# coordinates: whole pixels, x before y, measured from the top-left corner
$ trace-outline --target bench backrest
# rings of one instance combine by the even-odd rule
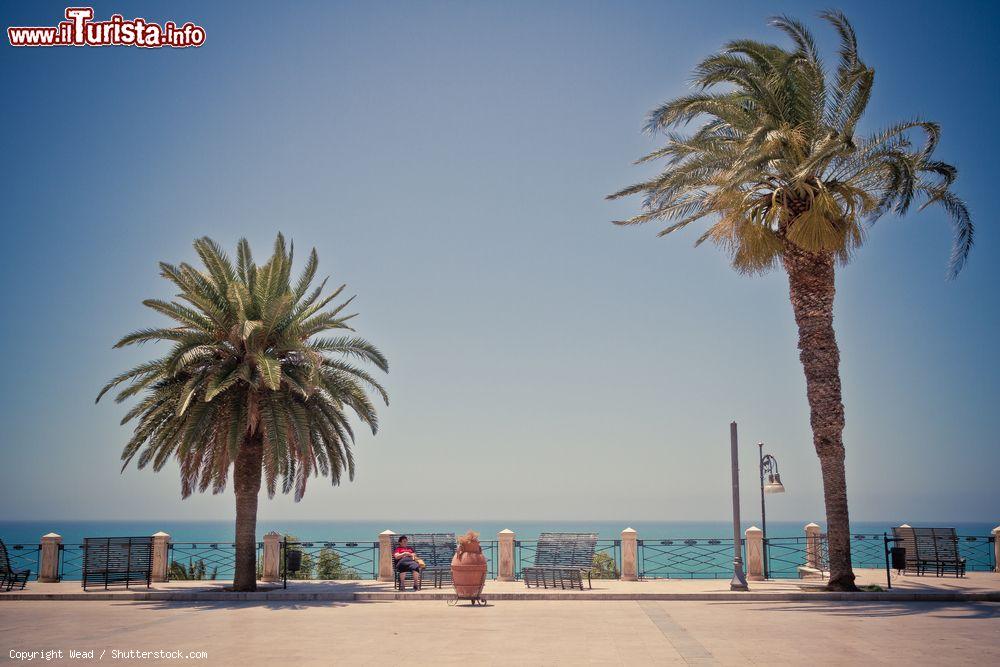
[[[132,581],[147,581],[152,569],[152,537],[104,537],[100,538],[84,538],[84,555],[83,574],[84,582],[89,580],[111,583],[122,583]]]
[[[918,552],[921,558],[928,558],[940,562],[957,561],[959,557],[958,552],[958,539],[956,530],[952,528],[913,528]]]
[[[449,567],[457,549],[457,541],[454,533],[415,533],[406,535],[408,539],[408,544],[425,563],[428,568],[445,568]],[[400,536],[393,536],[391,540],[391,549],[394,554]]]
[[[906,557],[907,565],[923,562],[946,562],[959,560],[958,541],[957,533],[955,528],[927,528],[893,527],[893,535],[906,550]]]
[[[577,568],[588,570],[593,567],[593,561],[596,548],[597,537],[596,533],[541,533],[537,543],[537,549],[535,554],[534,565],[540,567],[558,567]]]

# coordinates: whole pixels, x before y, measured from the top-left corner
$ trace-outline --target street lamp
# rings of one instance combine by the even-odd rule
[[[733,562],[734,576],[730,583],[730,590],[737,591],[748,591],[748,584],[743,569],[741,533],[739,481],[737,422],[731,422],[730,426],[731,442],[731,471],[732,487],[734,546],[734,558]]]
[[[772,455],[763,453],[763,443],[759,442],[759,466],[760,472],[761,506],[762,537],[765,551],[763,560],[765,565],[764,575],[766,579],[768,575],[766,568],[767,560],[766,553],[767,543],[765,494],[778,493],[784,493],[785,489],[781,481],[776,458]]]

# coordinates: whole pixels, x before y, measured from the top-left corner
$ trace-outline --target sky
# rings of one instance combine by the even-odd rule
[[[598,2],[158,3],[92,2],[98,20],[116,13],[204,25],[207,41],[198,49],[73,48],[13,49],[3,38],[0,72],[6,92],[0,110],[0,173],[3,233],[0,413],[1,517],[8,519],[228,519],[234,514],[232,493],[180,498],[177,468],[119,471],[125,407],[93,398],[108,378],[155,353],[152,348],[111,349],[123,333],[164,322],[140,301],[173,296],[156,263],[196,260],[191,241],[207,234],[231,250],[244,235],[263,256],[279,229],[301,249],[317,248],[321,273],[355,294],[356,330],[381,348],[391,364],[380,433],[357,438],[357,479],[338,487],[314,478],[302,502],[261,496],[262,519],[723,520],[730,514],[729,422],[739,422],[744,514],[755,514],[758,440],[778,459],[787,493],[768,502],[769,520],[822,520],[822,494],[785,275],[741,277],[718,249],[692,246],[699,230],[658,240],[655,226],[621,229],[608,222],[636,211],[637,200],[605,201],[603,196],[654,172],[631,162],[659,144],[640,130],[647,110],[687,91],[693,65],[732,38],[783,39],[766,20],[785,11],[810,22],[831,64],[837,40],[815,14],[829,2]],[[951,240],[947,218],[937,209],[879,221],[853,263],[839,272],[835,322],[842,358],[849,499],[853,520],[989,521],[999,519],[997,406],[1000,402],[996,163],[1000,134],[992,129],[1000,104],[996,3],[839,3],[858,31],[862,56],[877,71],[875,92],[862,130],[920,115],[944,127],[938,155],[961,169],[955,190],[967,200],[977,224],[976,248],[958,281],[944,279]],[[0,3],[0,24],[55,26],[66,5],[48,2]]]

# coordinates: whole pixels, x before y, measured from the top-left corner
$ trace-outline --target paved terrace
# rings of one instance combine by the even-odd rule
[[[963,578],[907,575],[898,575],[894,572],[892,576],[892,589],[879,592],[835,593],[823,591],[820,580],[775,580],[750,583],[750,592],[731,592],[727,579],[662,579],[633,582],[614,580],[593,580],[593,590],[529,589],[520,581],[508,582],[488,581],[483,594],[491,601],[514,600],[537,601],[550,600],[641,600],[835,601],[856,600],[869,602],[888,601],[1000,601],[1000,573],[970,572]],[[426,585],[421,591],[394,591],[391,583],[372,581],[326,581],[290,580],[286,590],[279,584],[258,584],[261,588],[257,593],[234,593],[223,590],[231,582],[219,581],[176,581],[129,588],[117,586],[106,591],[98,585],[83,592],[79,581],[52,583],[29,582],[25,590],[0,593],[0,602],[18,600],[112,600],[211,601],[235,600],[282,601],[423,601],[448,599],[454,597],[450,585],[438,590]],[[877,585],[885,590],[885,570],[858,569],[858,585]]]
[[[395,592],[390,584],[371,581],[290,581],[288,590],[277,588],[246,595],[222,591],[227,582],[181,581],[156,584],[151,588],[82,591],[78,580],[47,584],[32,581],[23,592],[0,593],[0,662],[18,663],[35,650],[61,651],[45,664],[97,664],[109,660],[127,664],[175,664],[179,661],[216,665],[292,664],[412,664],[561,665],[598,664],[797,665],[918,664],[940,655],[949,664],[1000,664],[1000,573],[973,572],[959,579],[894,575],[892,591],[845,594],[820,592],[820,581],[779,580],[751,583],[750,593],[730,593],[727,580],[595,580],[593,591],[527,590],[522,582],[487,582],[488,606],[446,605],[452,589]],[[885,585],[884,570],[858,570],[860,585]],[[180,652],[160,659],[153,654],[123,659],[113,651]],[[85,652],[71,658],[70,649]]]
[[[0,605],[0,662],[19,663],[10,650],[64,650],[64,655],[44,664],[108,664],[309,665],[351,664],[469,665],[630,664],[767,665],[1000,664],[1000,603],[862,602],[604,601],[496,601],[485,607],[449,606],[442,601],[391,602],[241,601],[205,602],[143,601],[50,602],[30,601]],[[114,650],[204,652],[203,659],[113,659]],[[68,650],[94,651],[93,658],[69,659]]]

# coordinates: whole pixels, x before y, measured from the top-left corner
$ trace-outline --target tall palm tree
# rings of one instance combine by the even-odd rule
[[[973,243],[973,227],[967,206],[949,189],[958,174],[954,166],[932,158],[939,136],[939,125],[916,119],[864,136],[856,130],[871,96],[875,72],[860,59],[854,29],[842,13],[830,11],[820,14],[839,33],[839,60],[835,72],[828,78],[811,33],[801,22],[784,16],[771,21],[793,41],[790,48],[745,39],[733,41],[698,65],[694,72],[695,92],[665,103],[648,114],[647,133],[665,132],[667,144],[637,162],[665,159],[667,165],[659,175],[609,196],[644,195],[641,214],[615,224],[632,225],[657,220],[670,222],[659,234],[670,234],[706,217],[711,223],[695,244],[709,240],[727,250],[737,271],[747,274],[763,273],[781,264],[788,275],[790,298],[799,333],[799,349],[806,380],[814,445],[821,464],[828,529],[831,590],[854,590],[842,434],[844,423],[838,349],[833,327],[836,264],[846,264],[865,239],[866,227],[887,213],[905,215],[913,202],[941,205],[951,219],[955,236],[948,274],[953,277],[962,269]],[[670,130],[699,118],[704,122],[696,130],[684,134]]]
[[[370,363],[386,372],[387,360],[371,343],[350,334],[318,338],[323,331],[353,331],[347,322],[354,316],[341,314],[353,297],[327,309],[344,289],[344,285],[324,296],[325,281],[312,288],[319,261],[314,248],[296,282],[291,282],[293,253],[279,233],[270,260],[258,267],[245,238],[238,242],[236,267],[215,242],[205,236],[193,244],[205,268],[160,263],[161,275],[179,288],[178,301],[146,300],[143,304],[177,322],[173,327],[140,329],[117,341],[115,348],[161,340],[172,344],[167,355],[139,365],[112,379],[96,398],[123,383],[129,383],[115,397],[119,403],[141,394],[142,398],[123,418],[122,425],[137,419],[133,436],[122,452],[123,471],[138,453],[138,468],[151,464],[157,472],[174,456],[180,465],[182,497],[197,491],[224,492],[231,466],[236,500],[236,562],[234,588],[241,591],[256,590],[256,516],[262,477],[272,498],[280,480],[282,491],[301,499],[309,477],[321,472],[338,485],[345,470],[353,480],[355,468],[351,447],[355,439],[348,415],[352,412],[375,433],[378,425],[375,407],[366,392],[374,391],[387,403],[387,394],[373,376],[352,362]]]

